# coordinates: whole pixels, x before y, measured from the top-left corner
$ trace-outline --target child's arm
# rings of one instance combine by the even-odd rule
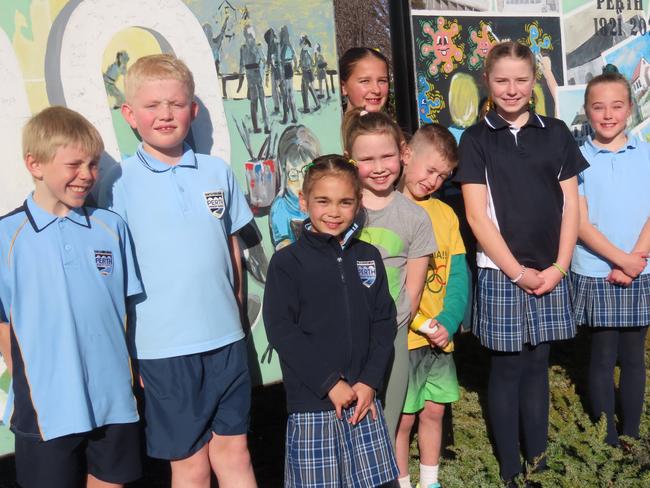
[[[588,203],[584,196],[579,196],[579,227],[578,236],[582,242],[594,252],[603,257],[619,268],[627,275],[634,278],[646,267],[646,261],[641,253],[634,252],[640,244],[639,251],[644,245],[649,248],[650,225],[646,224],[643,229],[633,252],[627,253],[610,242],[605,235],[596,228],[589,220]]]
[[[10,324],[6,322],[0,322],[0,352],[5,362],[5,363],[10,375],[12,372],[12,359],[11,355],[10,334]]]
[[[493,262],[511,279],[519,277],[522,272],[522,265],[517,262],[496,226],[487,213],[487,185],[478,183],[465,183],[461,186],[466,210],[466,216],[469,224],[478,242]],[[516,284],[528,293],[532,293],[543,284],[543,280],[539,275],[539,270],[526,268]]]
[[[556,262],[563,270],[568,270],[570,265],[573,253],[578,237],[578,228],[580,218],[578,200],[578,186],[577,175],[559,182],[564,198],[563,214],[561,222],[559,246]],[[565,276],[554,264],[541,271],[540,276],[544,279],[544,283],[533,292],[537,295],[541,295],[552,291]]]
[[[649,257],[650,251],[650,218],[648,218],[644,226],[641,231],[634,248],[632,252],[635,253],[644,255],[646,258]]]
[[[357,403],[354,415],[349,421],[354,424],[362,420],[370,410],[373,420],[377,415],[373,402],[376,390],[381,388],[394,349],[393,345],[397,329],[395,304],[389,292],[385,268],[378,252],[375,259],[376,265],[376,281],[371,287],[375,289],[374,306],[372,312],[372,323],[370,333],[370,340],[368,356],[365,366],[353,388],[357,395]]]
[[[342,372],[337,370],[330,362],[327,351],[299,328],[298,319],[300,312],[299,283],[293,272],[299,265],[292,257],[275,253],[272,258],[269,265],[263,303],[263,320],[269,342],[278,353],[281,360],[296,376],[308,388],[320,398],[325,398],[332,389],[343,377]],[[284,262],[278,262],[285,257]]]
[[[231,260],[233,268],[234,280],[234,287],[239,308],[240,308],[240,313],[243,313],[244,296],[243,295],[243,271],[239,244],[236,233],[230,236],[229,241],[229,248]]]
[[[443,349],[453,337],[464,317],[468,301],[469,273],[466,261],[465,254],[456,254],[451,257],[450,264],[450,271],[444,299],[443,300],[443,309],[434,319],[441,325],[435,333],[430,336],[431,343]]]
[[[406,279],[405,286],[406,292],[409,298],[411,317],[415,317],[418,310],[425,282],[430,256],[425,256],[414,258],[408,258],[406,268]]]

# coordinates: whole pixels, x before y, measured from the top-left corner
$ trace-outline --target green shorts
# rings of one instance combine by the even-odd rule
[[[446,353],[438,348],[432,348],[428,346],[424,346],[409,351],[409,375],[407,395],[403,409],[403,413],[410,414],[416,413],[423,409],[426,401],[432,401],[438,403],[452,403],[459,399],[459,389],[453,357],[451,353]]]

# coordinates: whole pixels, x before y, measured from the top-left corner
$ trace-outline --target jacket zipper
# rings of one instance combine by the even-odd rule
[[[346,330],[348,342],[348,356],[346,364],[350,364],[351,360],[352,340],[350,328],[351,328],[351,324],[349,296],[347,290],[347,283],[345,278],[343,261],[343,257],[339,254],[337,257],[337,263],[343,288],[344,294],[344,299],[347,322]],[[348,378],[348,371],[344,371],[344,375]]]

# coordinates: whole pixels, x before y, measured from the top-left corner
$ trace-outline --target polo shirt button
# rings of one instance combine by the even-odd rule
[[[66,251],[70,251],[72,250],[72,246],[69,244],[65,244],[64,248]]]

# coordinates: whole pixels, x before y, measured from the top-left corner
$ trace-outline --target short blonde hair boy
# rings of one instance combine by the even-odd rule
[[[436,123],[423,125],[418,129],[409,142],[409,146],[413,152],[417,152],[420,148],[434,147],[444,159],[451,169],[456,168],[459,160],[457,144],[454,137],[448,129],[441,125]]]
[[[192,73],[184,62],[172,54],[155,54],[139,58],[128,70],[125,79],[125,96],[127,103],[131,101],[135,93],[143,81],[152,80],[161,80],[172,79],[177,80],[183,84],[187,89],[190,98],[194,97],[195,86]]]
[[[97,130],[87,119],[77,112],[61,106],[54,106],[45,109],[31,118],[25,126],[22,133],[22,139],[23,159],[29,154],[38,162],[47,163],[53,160],[59,147],[70,146],[77,146],[88,156],[94,159],[99,159],[104,149],[104,145],[101,136]]]

